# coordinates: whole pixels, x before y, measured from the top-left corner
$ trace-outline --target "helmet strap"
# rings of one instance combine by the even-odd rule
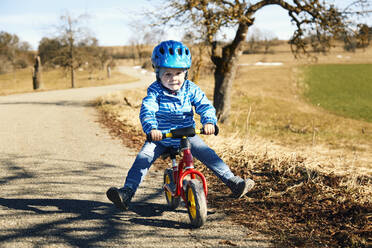
[[[159,71],[160,68],[154,67],[153,65],[155,72],[156,76],[156,80],[160,82],[161,82],[160,78]]]

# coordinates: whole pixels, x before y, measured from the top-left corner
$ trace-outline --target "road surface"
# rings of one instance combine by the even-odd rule
[[[94,99],[107,93],[130,88],[147,86],[154,76],[139,73],[133,69],[123,67],[122,70],[142,80],[128,84],[54,91],[4,96],[0,98],[0,247],[268,247],[272,246],[268,238],[228,221],[222,213],[209,208],[207,224],[200,229],[191,229],[188,223],[188,216],[185,208],[181,208],[176,211],[167,211],[162,190],[162,172],[151,170],[135,196],[130,210],[126,212],[119,211],[106,199],[105,192],[111,186],[119,186],[123,184],[124,178],[136,155],[136,151],[126,148],[119,140],[111,138],[108,131],[98,123],[98,113],[90,103]]]

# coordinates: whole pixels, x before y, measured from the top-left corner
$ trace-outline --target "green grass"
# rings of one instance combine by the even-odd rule
[[[327,65],[316,65],[307,67],[305,71],[305,81],[308,87],[304,95],[314,104],[322,107],[336,114],[356,119],[372,122],[372,64],[331,64]]]

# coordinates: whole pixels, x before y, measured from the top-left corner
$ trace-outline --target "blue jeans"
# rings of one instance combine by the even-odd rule
[[[150,142],[152,143],[146,141],[141,150],[138,154],[132,166],[128,172],[124,186],[125,187],[129,187],[135,191],[136,191],[138,187],[145,177],[150,167],[156,159],[168,149],[168,148],[162,145],[158,142]],[[210,169],[225,183],[232,177],[234,176],[230,169],[218,156],[215,151],[208,147],[200,137],[196,135],[196,136],[188,138],[191,144],[191,151],[192,155],[204,164]]]

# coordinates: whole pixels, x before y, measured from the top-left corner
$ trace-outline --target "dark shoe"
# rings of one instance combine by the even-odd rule
[[[227,181],[227,186],[231,189],[232,193],[232,196],[235,198],[240,198],[243,196],[254,187],[255,184],[253,180],[249,179],[244,180],[241,178],[237,176],[232,177],[234,178],[229,179],[228,183]]]
[[[117,187],[112,187],[107,190],[106,194],[109,200],[113,202],[116,207],[123,210],[127,210],[128,208],[128,206],[134,194],[133,190],[131,188],[127,187],[120,189],[115,188]]]

